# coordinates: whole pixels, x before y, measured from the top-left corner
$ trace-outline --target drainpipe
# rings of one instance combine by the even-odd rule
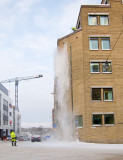
[[[71,47],[71,42],[70,45],[70,70],[71,84],[71,101],[72,113],[73,115],[73,86],[72,73],[72,54],[71,50],[72,52]]]

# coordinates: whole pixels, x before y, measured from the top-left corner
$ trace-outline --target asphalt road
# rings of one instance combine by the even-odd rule
[[[35,143],[29,142],[19,142],[18,141],[17,146],[11,146],[11,142],[0,142],[0,160],[123,160],[123,144],[119,145],[109,144],[111,145],[85,143],[67,142],[33,142]]]

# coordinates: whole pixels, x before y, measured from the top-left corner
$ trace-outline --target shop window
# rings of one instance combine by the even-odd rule
[[[108,15],[100,15],[100,25],[108,25],[109,24],[109,20]]]
[[[99,49],[98,44],[98,38],[94,37],[91,37],[90,40],[90,50],[98,50]]]
[[[110,62],[108,62],[108,67],[105,66],[105,62],[103,63],[102,64],[102,72],[105,73],[112,73],[112,63]]]
[[[92,100],[95,100],[100,101],[101,99],[101,88],[92,88]]]
[[[92,62],[91,61],[90,66],[91,73],[99,73],[100,69],[99,66],[99,62]]]
[[[110,38],[108,37],[106,38],[101,38],[101,49],[104,50],[109,50],[110,48]]]
[[[113,99],[113,89],[111,88],[104,88],[103,91],[104,97],[104,101],[112,101]]]
[[[105,125],[114,125],[114,114],[104,114],[104,117]]]
[[[102,114],[93,114],[93,125],[102,125]]]
[[[97,25],[97,16],[95,15],[89,15],[88,20],[89,25]]]
[[[78,127],[82,127],[82,115],[76,115],[75,118],[75,126]]]

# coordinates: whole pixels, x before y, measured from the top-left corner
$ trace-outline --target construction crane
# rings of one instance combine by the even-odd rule
[[[39,75],[32,76],[22,77],[18,77],[14,78],[1,81],[0,82],[1,83],[8,83],[15,82],[15,107],[18,111],[19,110],[18,105],[18,87],[19,81],[28,80],[36,78],[40,78],[44,76],[41,74]]]
[[[18,77],[14,78],[1,81],[0,82],[1,83],[8,83],[15,82],[15,108],[13,108],[13,116],[14,114],[13,120],[14,118],[13,126],[14,132],[15,130],[15,109],[19,111],[18,104],[18,87],[19,81],[28,80],[38,78],[40,78],[44,76],[41,74],[39,75],[32,76],[22,77]]]

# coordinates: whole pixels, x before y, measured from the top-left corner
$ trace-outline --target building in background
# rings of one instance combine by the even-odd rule
[[[11,135],[10,134],[11,129],[13,129],[13,111],[12,104],[12,100],[9,98],[8,91],[1,83],[0,85],[0,138],[3,139],[3,138],[9,136],[7,135]]]
[[[58,40],[58,47],[63,48],[66,43],[69,57],[69,61],[71,60],[70,66],[72,71],[70,81],[71,85],[69,90],[73,90],[69,92],[71,101],[69,104],[71,104],[71,109],[73,113],[76,127],[78,134],[78,139],[81,141],[95,142],[108,143],[123,143],[123,0],[102,0],[101,5],[83,5],[81,6],[77,22],[76,29],[74,32],[59,39]],[[57,102],[54,102],[55,106],[54,111],[58,109]],[[55,88],[57,87],[55,83]],[[56,96],[56,94],[53,95]]]
[[[15,123],[15,132],[17,136],[20,136],[21,132],[21,119],[20,112],[17,110],[15,110],[13,104],[12,106],[12,101],[9,96],[8,90],[0,83],[0,138],[3,139],[9,136],[10,136],[11,130],[13,130],[14,129],[14,125]]]

